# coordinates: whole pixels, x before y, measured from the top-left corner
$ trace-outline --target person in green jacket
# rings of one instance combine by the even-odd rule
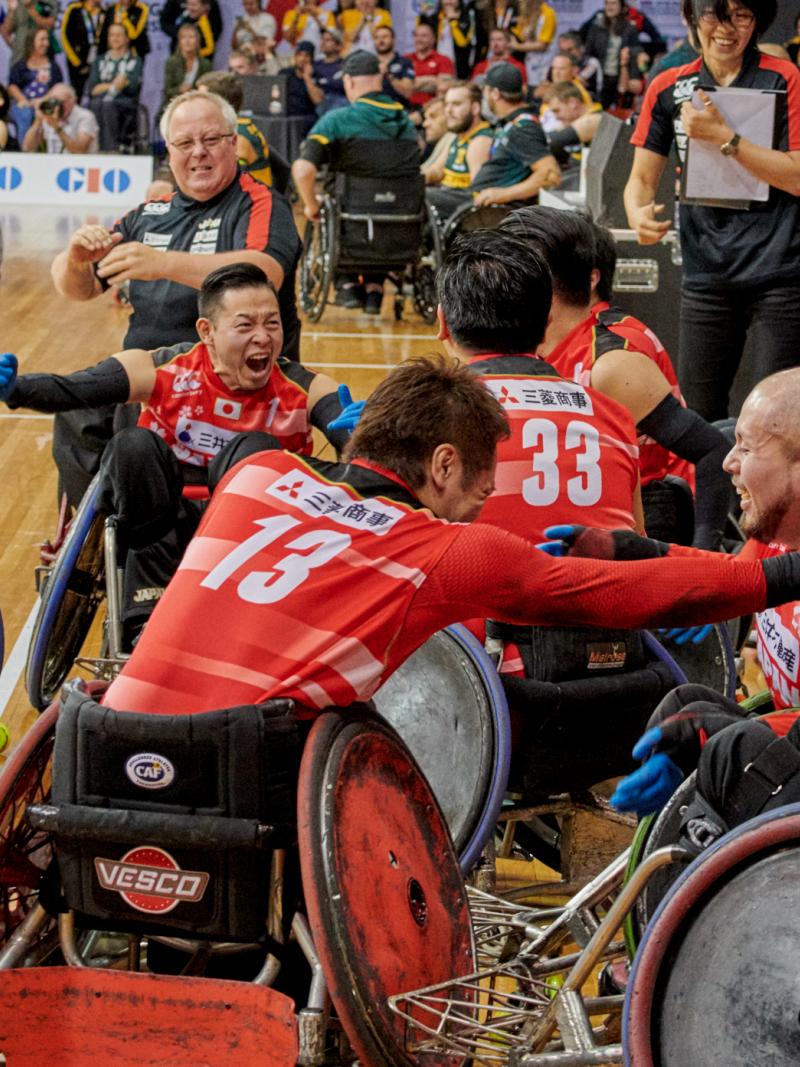
[[[200,55],[201,41],[200,32],[194,24],[186,23],[178,29],[176,49],[166,60],[164,79],[164,95],[161,109],[161,113],[173,98],[195,87],[196,80],[213,69],[211,60]]]

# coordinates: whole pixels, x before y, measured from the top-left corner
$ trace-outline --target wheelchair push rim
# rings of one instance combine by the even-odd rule
[[[511,758],[511,727],[506,697],[494,666],[481,645],[463,625],[454,625],[434,635],[390,677],[373,698],[376,708],[404,740],[425,775],[443,811],[464,873],[468,872],[476,865],[488,840],[492,837],[506,792]]]
[[[800,803],[750,819],[700,855],[672,886],[647,927],[633,965],[624,1005],[623,1034],[626,1067],[674,1067],[698,1060],[701,1048],[704,1067],[741,1067],[768,1062],[776,1067],[788,1067],[800,1060],[800,1029],[797,1022],[797,937],[793,929],[797,882],[800,875]]]
[[[303,885],[314,942],[339,1019],[361,1062],[374,1067],[404,1067],[416,1061],[405,1050],[405,1026],[388,1008],[388,996],[472,972],[476,962],[466,892],[447,828],[431,790],[407,749],[390,727],[363,713],[346,712],[322,714],[315,724],[304,749],[298,788],[298,829]],[[454,1067],[452,1058],[434,1057],[426,1062]]]
[[[319,221],[307,221],[304,235],[302,256],[300,266],[300,284],[301,306],[309,321],[316,322],[320,320],[324,312],[335,270],[334,251],[332,245],[333,203],[327,196],[321,205]]]
[[[46,582],[31,640],[26,666],[25,685],[31,704],[40,711],[48,706],[57,694],[86,638],[103,594],[103,518],[96,508],[99,491],[99,476],[95,476],[85,494]]]

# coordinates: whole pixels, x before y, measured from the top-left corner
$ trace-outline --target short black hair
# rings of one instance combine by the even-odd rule
[[[612,298],[613,282],[616,267],[617,257],[616,243],[610,230],[606,227],[594,222],[596,252],[595,266],[599,273],[599,279],[595,288],[600,300],[610,302]]]
[[[261,268],[249,262],[239,262],[220,267],[210,273],[203,282],[198,295],[198,312],[200,317],[214,321],[218,309],[227,292],[232,290],[250,288],[267,288],[277,297],[277,289]]]
[[[567,304],[577,306],[588,304],[591,293],[591,274],[596,264],[594,225],[585,217],[573,211],[537,206],[519,208],[506,217],[499,226],[506,237],[509,233],[522,240],[545,260],[552,275],[553,292]]]
[[[552,284],[549,270],[542,256],[527,243],[495,230],[474,230],[456,239],[437,275],[437,295],[450,334],[459,346],[477,353],[532,353],[544,338],[552,300]]]
[[[699,39],[697,35],[697,25],[701,15],[706,11],[712,11],[720,22],[725,21],[728,17],[728,0],[682,0],[681,7],[682,14],[689,28],[691,42],[699,49]],[[776,17],[778,6],[776,0],[738,0],[742,7],[746,7],[755,17],[755,30],[751,39],[751,44],[755,46],[756,41],[769,27]]]

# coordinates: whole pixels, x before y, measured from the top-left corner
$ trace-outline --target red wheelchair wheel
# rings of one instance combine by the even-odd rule
[[[388,1009],[387,997],[471,973],[475,968],[474,946],[465,889],[446,824],[429,786],[405,746],[388,726],[360,712],[325,713],[316,721],[306,745],[301,766],[298,795],[298,828],[303,884],[315,946],[341,1023],[362,1063],[371,1067],[399,1067],[417,1062],[405,1051],[404,1024]],[[429,1056],[425,1063],[453,1066],[453,1057]]]
[[[754,1064],[789,1067],[800,1062],[800,1027],[797,997],[797,959],[800,954],[800,934],[795,920],[800,880],[800,803],[755,818],[730,833],[698,858],[670,890],[645,931],[628,984],[624,1014],[625,1064],[629,1067],[679,1067],[702,1063],[704,1067],[750,1067]]]

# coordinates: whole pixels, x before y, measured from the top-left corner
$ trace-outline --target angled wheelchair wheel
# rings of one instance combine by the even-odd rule
[[[677,844],[684,812],[694,796],[696,774],[692,773],[680,785],[662,810],[654,815],[648,816],[640,822],[632,846],[625,879],[626,883],[633,873],[648,857],[661,848]],[[648,882],[626,919],[624,929],[629,956],[633,958],[644,931],[658,906],[676,879],[685,868],[685,864],[672,863],[659,869]]]
[[[96,509],[99,481],[96,475],[84,496],[57,557],[45,580],[27,659],[25,682],[28,696],[33,706],[40,710],[48,706],[57,694],[88,634],[99,604],[104,596],[103,516]]]
[[[649,924],[636,957],[626,993],[623,1036],[626,1065],[638,1067],[681,1067],[702,1062],[703,1067],[751,1067],[754,1063],[782,1067],[800,1063],[800,1029],[797,1000],[797,959],[800,952],[800,931],[795,920],[800,869],[800,805],[794,804],[753,819],[726,835],[694,861],[669,891]]]
[[[51,789],[51,764],[55,728],[59,707],[57,703],[50,706],[19,742],[0,773],[0,947],[4,947],[12,935],[37,903],[41,879],[52,858],[50,836],[30,828],[25,816],[28,805],[48,802]],[[54,934],[54,924],[48,921],[38,934],[32,949],[35,958],[42,950],[49,934]]]
[[[511,730],[506,697],[494,666],[477,640],[460,624],[436,633],[390,677],[372,698],[378,711],[395,728],[412,753],[426,777],[446,819],[463,872],[468,873],[477,862],[486,843],[493,834],[507,786],[511,753]]]
[[[671,641],[664,642],[669,654],[686,676],[688,682],[706,685],[734,700],[736,691],[736,654],[729,624],[714,624],[710,633],[698,645],[690,641],[682,645],[678,645]]]
[[[374,717],[347,710],[323,715],[315,722],[304,751],[298,788],[298,832],[304,893],[314,942],[337,1014],[360,1062],[371,1067],[408,1067],[418,1061],[405,1050],[405,1024],[388,1008],[388,996],[470,974],[475,968],[473,939],[465,889],[445,821],[425,779],[406,748],[391,728]],[[458,1067],[452,1057],[433,1056],[424,1061],[432,1067]]]
[[[321,207],[319,221],[308,221],[305,230],[300,268],[300,285],[301,307],[310,321],[315,322],[320,320],[324,312],[334,275],[336,254],[334,232],[334,208],[331,200],[327,197]]]

